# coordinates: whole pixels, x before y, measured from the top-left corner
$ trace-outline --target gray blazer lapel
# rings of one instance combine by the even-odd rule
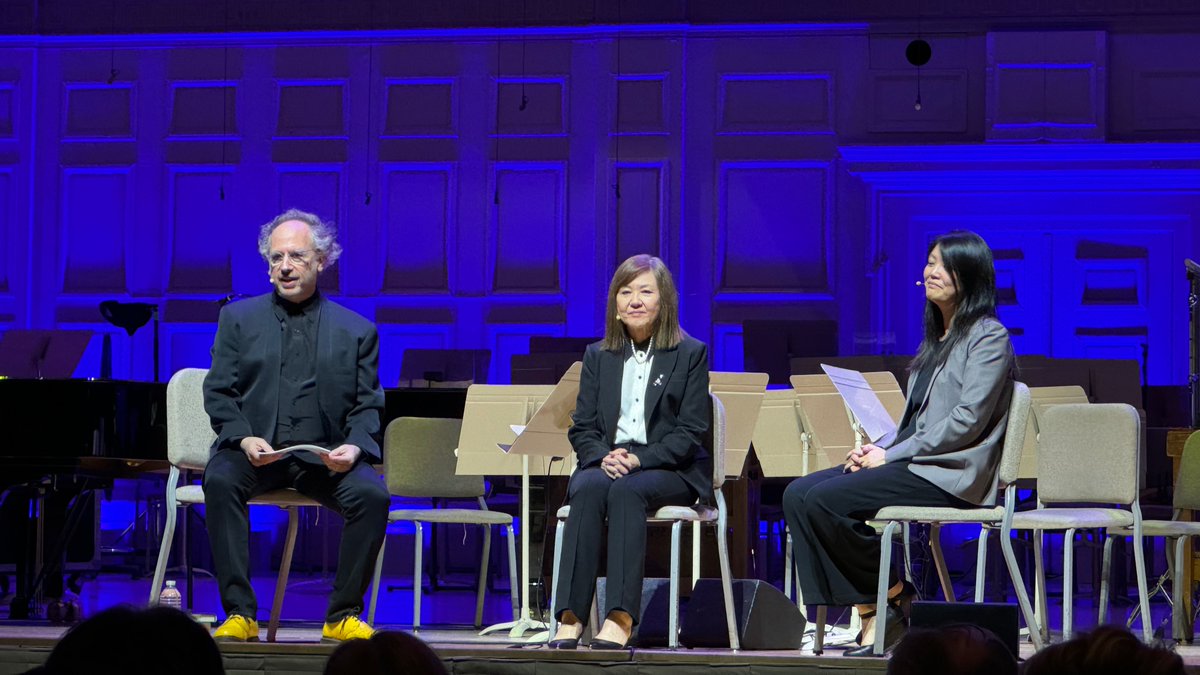
[[[669,349],[655,354],[650,373],[650,381],[647,386],[645,414],[645,418],[648,422],[654,417],[654,413],[669,380],[674,370],[678,355],[678,349]]]

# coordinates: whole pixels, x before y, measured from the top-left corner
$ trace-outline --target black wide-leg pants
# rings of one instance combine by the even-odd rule
[[[973,505],[946,492],[910,471],[908,462],[896,462],[844,474],[842,467],[833,467],[794,480],[786,489],[783,496],[783,513],[793,540],[793,551],[797,569],[797,581],[806,604],[821,605],[869,604],[876,602],[881,538],[865,521],[873,517],[880,508],[887,506],[919,506],[969,508]],[[897,579],[893,565],[891,586]]]
[[[364,595],[370,583],[375,560],[385,535],[390,499],[387,489],[372,466],[360,461],[348,473],[331,472],[324,464],[312,463],[290,456],[261,467],[254,467],[242,450],[227,449],[216,452],[206,468],[203,478],[207,526],[224,612],[256,619],[257,604],[249,576],[249,529],[248,500],[271,490],[291,487],[343,516],[344,524],[332,594],[329,599],[326,621],[334,623],[345,617],[361,613]]]
[[[568,486],[568,502],[571,507],[563,534],[562,559],[556,586],[554,615],[559,618],[569,608],[582,622],[587,623],[595,590],[605,521],[608,521],[606,611],[622,610],[630,614],[635,624],[639,622],[646,550],[647,515],[664,506],[687,506],[695,503],[697,496],[691,487],[675,471],[655,469],[634,472],[614,480],[598,466],[574,472]]]

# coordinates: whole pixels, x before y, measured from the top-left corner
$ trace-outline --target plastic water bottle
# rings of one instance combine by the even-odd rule
[[[159,605],[176,609],[181,611],[182,605],[182,601],[180,592],[176,587],[176,582],[173,580],[167,580],[164,587],[159,596]]]

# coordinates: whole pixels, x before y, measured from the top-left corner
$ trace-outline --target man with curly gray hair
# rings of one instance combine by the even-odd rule
[[[319,274],[336,261],[341,252],[333,226],[313,214],[291,208],[261,227],[257,246],[266,264],[274,291],[225,306],[220,313],[210,369],[204,381],[204,403],[217,437],[204,477],[208,532],[226,620],[215,632],[216,640],[257,641],[257,604],[249,579],[248,500],[269,490],[290,487],[338,511],[345,519],[337,571],[321,638],[327,642],[370,637],[375,631],[358,617],[386,528],[389,494],[372,467],[381,460],[379,441],[383,395],[377,375],[378,343],[376,327],[365,318],[325,298],[316,287]],[[326,454],[307,451],[277,452],[295,445],[315,445],[330,450]]]

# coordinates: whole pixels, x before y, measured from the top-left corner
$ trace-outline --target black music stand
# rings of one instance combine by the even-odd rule
[[[782,319],[778,320],[743,320],[743,346],[744,368],[746,372],[767,372],[773,384],[787,384],[791,375],[790,360],[797,357],[825,357],[836,356],[838,352],[838,325],[836,321],[820,319]]]
[[[485,349],[405,349],[403,353],[398,386],[404,388],[465,388],[473,384],[487,384],[491,352]]]
[[[25,330],[21,329],[12,329],[0,336],[0,375],[22,379],[67,379],[72,377],[92,337],[92,331]]]
[[[133,302],[125,303],[113,300],[100,302],[99,308],[102,316],[109,322],[118,327],[125,329],[130,338],[141,328],[153,318],[153,382],[160,382],[159,363],[159,315],[158,306],[151,303]],[[111,377],[111,337],[105,334],[101,370],[102,378]]]

